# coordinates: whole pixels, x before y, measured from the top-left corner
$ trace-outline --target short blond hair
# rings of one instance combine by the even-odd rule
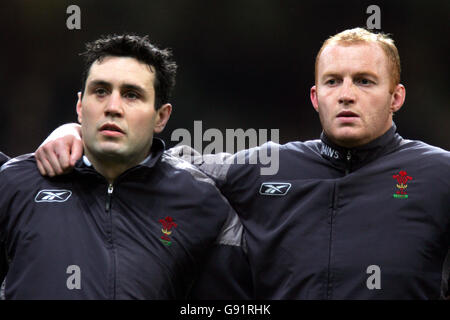
[[[315,80],[317,85],[318,62],[320,55],[326,46],[334,44],[338,44],[349,45],[361,43],[376,43],[383,49],[388,59],[391,77],[391,91],[400,83],[400,74],[401,72],[400,59],[397,47],[395,46],[394,41],[388,34],[380,33],[374,33],[363,28],[357,27],[359,28],[348,29],[330,37],[324,42],[316,57],[315,64]]]

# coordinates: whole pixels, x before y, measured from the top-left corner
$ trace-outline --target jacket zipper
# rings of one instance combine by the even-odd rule
[[[334,218],[337,210],[338,186],[336,181],[334,184],[333,190],[332,201],[332,206],[331,215],[329,221],[330,225],[329,244],[328,268],[327,273],[327,277],[326,298],[328,300],[332,298],[333,281],[332,268],[332,256],[333,234],[333,230]]]
[[[112,194],[114,189],[112,184],[109,184],[107,191],[107,199],[105,208],[106,212],[109,212],[111,206]]]
[[[329,221],[330,225],[329,246],[328,266],[327,275],[326,299],[332,299],[333,291],[333,285],[332,262],[332,258],[333,234],[333,226],[337,210],[338,202],[338,192],[339,194],[337,181],[334,184],[332,200],[332,206],[331,215]],[[347,150],[346,157],[346,164],[345,175],[349,174],[351,167],[351,163],[352,155],[350,150]]]
[[[116,296],[116,257],[114,245],[112,231],[113,233],[113,226],[112,215],[110,209],[111,209],[111,205],[112,197],[114,189],[113,184],[110,183],[108,186],[107,193],[107,197],[105,206],[105,210],[108,215],[109,215],[109,219],[110,227],[108,231],[109,239],[108,238],[110,245],[111,243],[112,257],[112,268],[113,268],[112,272],[113,276],[112,295],[112,299],[115,300]]]
[[[351,163],[351,159],[352,157],[351,152],[349,149],[347,152],[346,159],[347,161],[346,166],[345,175],[348,175],[350,171]]]

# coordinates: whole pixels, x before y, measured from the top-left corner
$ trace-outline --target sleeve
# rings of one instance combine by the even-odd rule
[[[3,288],[3,282],[8,270],[8,266],[7,259],[5,243],[2,240],[0,243],[0,283],[2,286]],[[1,293],[0,296],[2,296]]]
[[[7,254],[6,247],[6,222],[7,214],[6,205],[4,201],[7,195],[4,193],[8,190],[5,175],[0,171],[0,284],[2,284],[7,272],[8,268]]]
[[[26,167],[20,167],[22,161],[28,161],[32,156],[32,154],[26,154],[9,160],[6,164],[2,165],[0,169],[0,283],[3,287],[3,281],[6,276],[10,262],[8,254],[8,233],[11,231],[8,224],[14,211],[17,210],[20,197],[18,194],[19,190],[23,190],[26,186],[26,182],[18,179],[17,172],[26,179],[28,179],[28,175],[22,170]],[[0,290],[0,299],[4,291],[4,288]]]
[[[217,244],[207,259],[196,282],[194,283],[188,299],[195,300],[246,300],[253,299],[253,295],[252,276],[246,253],[239,247]]]
[[[450,247],[449,249],[446,258],[443,264],[442,282],[441,289],[441,299],[443,299],[450,300]]]
[[[9,157],[4,154],[5,153],[0,152],[0,166],[2,165],[9,160]]]
[[[234,158],[233,154],[227,153],[223,153],[202,155],[194,149],[185,145],[177,146],[172,148],[166,151],[171,155],[180,158],[194,165],[211,178],[213,179],[217,186],[219,186],[223,183],[227,173],[230,166],[233,162]]]
[[[248,259],[247,252],[244,229],[237,215],[234,210],[230,210],[230,214],[219,236],[213,249],[202,266],[199,276],[194,284],[187,299],[196,300],[244,300],[253,299],[253,287],[251,267]]]

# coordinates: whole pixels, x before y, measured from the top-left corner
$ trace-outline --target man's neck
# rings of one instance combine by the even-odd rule
[[[89,161],[96,171],[100,173],[108,182],[112,184],[116,179],[120,175],[127,170],[140,164],[149,154],[142,155],[138,157],[132,159],[128,158],[127,161],[120,161],[119,159],[106,157],[101,159],[86,151],[85,155]]]
[[[385,134],[389,131],[393,124],[391,121],[391,125],[386,128],[385,129],[382,133],[374,137],[369,137],[365,139],[355,140],[343,140],[341,141],[333,138],[325,133],[329,141],[342,148],[351,149],[361,147],[367,145],[372,142],[376,140]]]
[[[351,146],[347,144],[344,145],[336,142],[334,139],[330,139],[330,137],[323,131],[321,135],[321,140],[326,144],[331,147],[335,149],[340,149],[340,151],[352,149],[364,149],[376,147],[377,145],[380,146],[387,144],[394,135],[396,131],[396,127],[394,123],[392,123],[392,126],[385,132],[381,135],[373,139],[371,139],[365,143],[356,144]]]

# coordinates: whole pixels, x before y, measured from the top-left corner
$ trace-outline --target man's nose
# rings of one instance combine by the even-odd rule
[[[341,89],[339,97],[339,104],[345,104],[343,105],[351,104],[355,103],[356,96],[355,95],[355,91],[354,93],[355,88],[352,80],[348,79],[344,79]]]
[[[120,93],[118,92],[113,92],[110,96],[105,108],[105,115],[114,116],[122,116],[123,114],[122,98]]]

